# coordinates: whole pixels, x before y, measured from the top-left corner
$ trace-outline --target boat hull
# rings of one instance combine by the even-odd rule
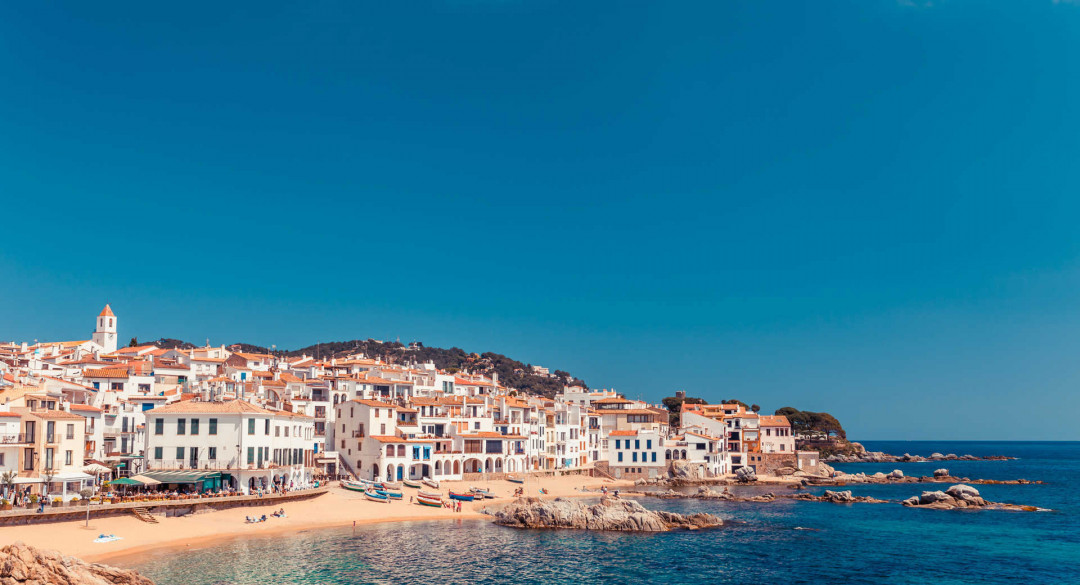
[[[435,500],[422,497],[417,497],[416,503],[420,505],[432,507],[442,507],[442,503],[441,500]]]
[[[403,480],[404,486],[417,489],[421,488],[423,484],[420,482],[409,480]]]
[[[439,487],[439,482],[435,480],[428,478],[424,478],[422,481],[423,484],[433,488],[438,489]]]
[[[473,494],[461,494],[453,492],[449,492],[449,499],[469,502],[474,501],[475,497]]]
[[[369,500],[377,502],[390,503],[390,498],[386,496],[377,494],[379,493],[364,492],[365,497]]]
[[[346,481],[342,481],[341,486],[345,489],[352,491],[363,493],[366,491],[366,487],[362,484],[353,482]]]

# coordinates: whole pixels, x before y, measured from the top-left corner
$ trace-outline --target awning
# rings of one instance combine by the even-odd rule
[[[95,479],[94,477],[88,474],[79,472],[61,472],[55,474],[52,479],[52,481],[57,482],[83,481]]]
[[[14,480],[14,484],[24,484],[39,483],[43,483],[44,480],[40,478],[16,477]]]
[[[131,479],[139,482],[144,485],[157,485],[161,483],[161,482],[152,478],[148,477],[144,475],[138,475],[130,477]]]
[[[131,478],[122,477],[111,481],[109,485],[126,485],[139,486],[144,485],[138,481]]]
[[[153,479],[165,484],[179,484],[196,483],[221,477],[221,473],[217,471],[154,471],[152,472],[146,472],[142,475]]]

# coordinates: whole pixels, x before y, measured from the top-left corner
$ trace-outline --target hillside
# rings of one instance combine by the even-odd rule
[[[243,352],[274,354],[283,357],[313,356],[319,359],[326,359],[359,353],[394,364],[404,364],[432,362],[439,368],[453,373],[465,371],[487,375],[498,374],[500,382],[505,385],[550,398],[559,392],[565,383],[576,383],[587,388],[584,381],[562,370],[554,370],[554,378],[531,373],[531,365],[494,352],[468,353],[458,347],[448,348],[426,347],[420,344],[410,347],[398,342],[384,342],[368,339],[320,343],[293,350],[271,350],[265,347],[246,343],[231,344]],[[186,349],[195,346],[179,339],[163,338],[156,341],[144,342],[167,348],[177,347]]]

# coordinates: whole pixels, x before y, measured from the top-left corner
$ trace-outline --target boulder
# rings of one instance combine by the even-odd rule
[[[941,460],[945,458],[946,457],[942,454],[937,452],[930,454],[930,459],[933,460]]]
[[[924,491],[918,498],[920,505],[924,505],[947,501],[953,499],[946,493],[937,489],[937,491]]]
[[[933,473],[934,478],[946,477],[950,476],[949,475],[949,470],[945,468],[936,469]]]
[[[87,563],[77,558],[63,555],[55,551],[46,551],[31,547],[21,542],[17,542],[0,548],[0,584],[13,585],[22,583],[80,585],[154,585],[151,580],[134,571],[100,564]]]
[[[847,503],[854,502],[855,498],[850,490],[838,491],[825,490],[822,497],[823,500],[835,503]]]
[[[698,480],[703,479],[702,468],[700,464],[695,464],[689,461],[683,460],[677,460],[672,462],[671,466],[669,470],[669,474],[672,479],[683,480]]]
[[[973,487],[962,484],[958,484],[950,487],[946,490],[946,493],[951,496],[958,499],[969,500],[980,497],[980,492]]]
[[[686,515],[649,510],[636,501],[604,496],[598,504],[589,506],[577,500],[558,498],[550,501],[532,497],[519,498],[494,514],[496,524],[522,528],[565,528],[589,530],[647,532],[661,532],[679,528],[692,529],[717,527],[722,525],[722,520],[715,516],[703,513]]]
[[[735,471],[736,479],[741,482],[749,482],[757,480],[756,473],[754,469],[750,467],[741,467]]]
[[[900,479],[904,477],[904,475],[902,471],[898,469],[895,469],[886,476],[890,479]]]

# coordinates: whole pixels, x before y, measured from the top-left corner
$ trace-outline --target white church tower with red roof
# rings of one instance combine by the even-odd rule
[[[96,328],[93,334],[92,340],[96,344],[102,347],[102,352],[109,353],[117,351],[117,319],[110,306],[107,304],[97,318]]]

